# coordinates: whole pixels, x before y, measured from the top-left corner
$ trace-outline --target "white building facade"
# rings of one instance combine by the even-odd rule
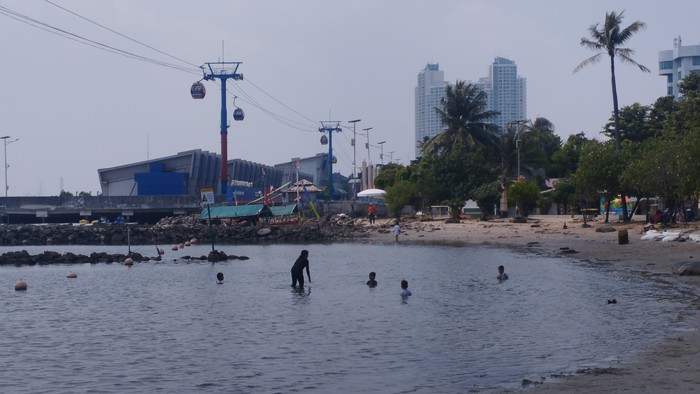
[[[517,70],[517,66],[514,61],[500,57],[496,57],[494,61],[489,67],[489,77],[481,78],[476,85],[486,92],[488,97],[488,109],[500,112],[501,114],[492,119],[492,123],[496,124],[504,133],[510,123],[515,121],[527,119],[527,111],[526,78],[518,76]]]
[[[700,45],[682,46],[681,38],[679,37],[674,39],[674,49],[668,50],[660,51],[658,56],[659,62],[659,75],[666,77],[667,95],[673,96],[677,99],[681,96],[678,87],[678,82],[688,75],[693,72],[700,72]]]
[[[415,137],[414,141],[416,145],[415,151],[416,157],[421,157],[421,151],[420,145],[427,138],[433,137],[443,130],[443,122],[435,109],[442,108],[442,100],[445,96],[445,91],[448,84],[444,79],[444,72],[439,69],[439,64],[433,64],[429,63],[423,70],[419,72],[415,89]]]

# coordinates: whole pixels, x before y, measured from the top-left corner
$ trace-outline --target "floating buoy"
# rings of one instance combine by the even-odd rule
[[[124,265],[128,266],[132,266],[134,263],[133,259],[131,257],[127,257],[124,262]]]
[[[157,251],[159,255],[163,255],[165,253],[163,248],[157,248]]]
[[[191,245],[189,241],[188,241],[183,244],[187,247],[189,247]]]
[[[15,286],[15,290],[18,291],[22,291],[27,290],[27,282],[22,279],[20,279],[16,282]]]
[[[77,273],[72,271],[68,272],[68,273],[66,277],[69,278],[77,278]]]
[[[190,241],[191,244],[196,244],[197,242],[197,238],[192,238]]]
[[[185,245],[183,244],[185,243],[180,243],[178,246],[179,249],[183,249]]]
[[[175,251],[179,249],[178,246],[179,245],[173,245],[171,248],[171,250]]]

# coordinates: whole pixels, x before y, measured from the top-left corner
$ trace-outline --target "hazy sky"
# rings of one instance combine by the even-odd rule
[[[596,138],[612,111],[609,64],[600,62],[573,75],[572,70],[593,52],[578,45],[590,25],[603,21],[606,11],[625,11],[624,26],[638,19],[648,25],[626,45],[636,51],[635,58],[653,71],[647,74],[630,65],[617,64],[619,104],[650,104],[665,93],[665,79],[658,75],[658,51],[672,48],[674,37],[681,36],[685,45],[700,44],[700,3],[696,0],[661,1],[463,0],[426,1],[408,0],[193,1],[155,0],[51,0],[58,5],[153,48],[145,47],[41,0],[0,0],[0,83],[0,136],[8,135],[7,155],[9,196],[58,195],[60,191],[100,191],[97,169],[167,156],[195,148],[220,153],[219,117],[220,103],[219,85],[206,81],[207,98],[193,101],[189,93],[190,85],[202,77],[196,68],[206,62],[240,61],[245,80],[229,85],[229,92],[240,97],[235,103],[246,111],[246,120],[238,123],[231,119],[233,97],[229,96],[229,159],[239,158],[271,165],[328,150],[319,141],[318,121],[362,119],[356,130],[370,127],[370,145],[384,140],[384,157],[405,164],[414,157],[414,89],[418,72],[428,63],[438,62],[448,81],[475,81],[488,74],[488,66],[497,55],[516,61],[520,76],[527,78],[528,118],[547,117],[562,138],[581,131]],[[42,30],[6,16],[11,10],[34,20],[124,51],[184,67],[180,70],[112,54]],[[352,131],[347,129],[333,137],[336,168],[345,175],[352,174]],[[357,163],[367,158],[366,137],[358,135]],[[379,163],[380,148],[371,147],[372,162]]]

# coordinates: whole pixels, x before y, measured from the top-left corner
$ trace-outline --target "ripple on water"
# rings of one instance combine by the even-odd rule
[[[610,365],[632,350],[653,342],[661,333],[692,328],[684,326],[685,303],[691,298],[687,290],[636,275],[623,275],[604,267],[486,247],[337,244],[302,246],[310,251],[312,281],[302,293],[290,288],[289,270],[301,246],[277,245],[220,248],[229,254],[250,256],[249,260],[214,264],[167,262],[137,264],[130,269],[114,264],[0,268],[0,277],[8,284],[21,277],[29,281],[29,291],[0,298],[3,317],[0,345],[6,357],[0,358],[0,380],[10,392],[151,392],[155,391],[178,392],[460,392],[490,388],[517,388],[522,378],[537,378],[558,372],[571,372],[582,366]],[[399,296],[401,279],[406,279],[414,295],[403,303]],[[496,279],[496,266],[504,264],[511,279],[500,283]],[[369,271],[377,272],[378,287],[371,289],[364,285]],[[206,246],[194,246],[182,254],[206,254]],[[223,272],[227,281],[216,286],[216,272]],[[78,279],[65,279],[66,269],[79,273]],[[73,252],[87,254],[92,251],[80,246]],[[606,305],[608,298],[617,298],[618,304]]]

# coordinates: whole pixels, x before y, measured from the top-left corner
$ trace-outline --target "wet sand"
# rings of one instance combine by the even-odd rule
[[[578,260],[610,264],[616,269],[680,285],[690,285],[695,294],[685,317],[692,327],[700,328],[700,276],[680,276],[670,273],[673,263],[700,259],[700,242],[664,242],[640,239],[644,232],[644,223],[603,223],[602,218],[587,222],[590,227],[583,227],[580,216],[530,216],[526,223],[513,223],[508,219],[498,219],[491,221],[464,220],[460,223],[445,223],[439,220],[422,222],[411,220],[402,221],[399,243],[439,242],[463,244],[489,244],[520,248],[527,251],[549,255],[561,255]],[[586,371],[573,375],[546,379],[543,384],[530,384],[521,391],[529,393],[658,393],[662,392],[685,393],[700,392],[700,330],[669,337],[660,337],[656,346],[642,350],[631,358],[609,368]],[[394,242],[394,237],[390,230],[394,220],[380,219],[371,227],[370,240],[382,242]],[[671,230],[700,232],[697,221],[686,227],[680,226]],[[619,230],[627,230],[629,243],[620,245],[618,241]],[[595,231],[608,227],[609,232]]]

